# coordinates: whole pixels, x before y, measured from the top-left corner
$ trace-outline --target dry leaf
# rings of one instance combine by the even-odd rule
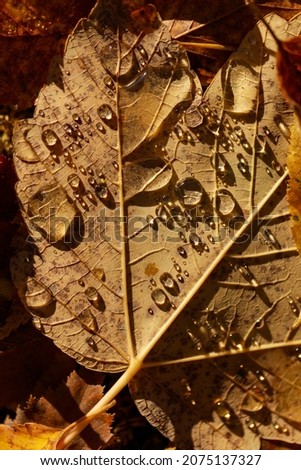
[[[292,229],[296,245],[301,255],[301,181],[301,167],[300,163],[301,141],[300,121],[296,118],[295,124],[292,130],[290,149],[287,161],[290,178],[289,183],[289,187],[287,191],[287,195],[291,216]]]
[[[20,180],[16,189],[32,242],[21,246],[12,263],[13,278],[21,297],[34,316],[36,325],[62,349],[87,367],[107,371],[126,371],[87,416],[67,428],[57,447],[65,447],[92,418],[109,407],[117,394],[141,369],[146,368],[133,383],[133,391],[144,414],[180,446],[192,445],[196,448],[259,448],[261,432],[258,425],[247,420],[244,413],[265,411],[262,435],[279,435],[272,421],[277,414],[278,427],[286,438],[300,441],[298,428],[287,424],[293,420],[291,407],[286,408],[282,398],[286,391],[281,374],[300,366],[294,354],[287,356],[285,346],[300,344],[297,298],[299,260],[294,246],[287,246],[284,236],[287,208],[283,209],[284,162],[288,146],[287,131],[294,115],[282,98],[275,77],[275,43],[262,24],[249,33],[238,50],[218,75],[202,100],[198,81],[181,46],[171,40],[165,26],[151,14],[151,24],[139,33],[130,13],[116,2],[103,2],[92,11],[88,20],[81,21],[69,39],[65,50],[64,63],[56,82],[44,87],[39,96],[33,119],[20,122],[15,131],[15,164]],[[188,332],[179,315],[187,316],[186,306],[208,279],[214,290],[214,270],[218,265],[227,282],[233,283],[234,309],[226,321],[213,315],[213,326],[208,324],[209,335],[202,330],[206,307],[200,314],[195,332]],[[268,344],[252,341],[248,333],[266,311],[284,300],[290,320]],[[263,262],[272,255],[277,263],[269,275],[254,250],[252,229],[261,218],[265,221]],[[247,309],[249,328],[238,307],[242,293],[258,307]],[[272,27],[285,37],[287,22],[272,14],[268,19]],[[228,251],[242,259],[228,272],[223,263]],[[249,376],[244,388],[236,378],[242,360]],[[273,405],[268,402],[270,389],[261,369],[278,378],[272,383]],[[285,256],[290,256],[290,275],[281,277]],[[229,291],[218,290],[222,296],[222,306],[212,306],[223,312]],[[268,296],[263,286],[268,275],[274,288]],[[275,349],[284,368],[281,372],[272,360]],[[300,22],[291,22],[290,34],[298,34]],[[170,401],[168,384],[173,384],[173,395],[182,399]],[[278,203],[281,207],[280,215],[269,216]],[[144,398],[140,397],[143,380],[146,384]],[[178,334],[173,333],[179,322],[182,326]],[[293,400],[298,400],[295,383]],[[282,333],[288,323],[290,330]]]
[[[28,424],[11,426],[5,425],[0,425],[0,450],[34,450],[38,449],[43,450],[48,450],[55,449],[55,444],[61,433],[61,430],[44,426],[34,423],[26,423]]]
[[[103,380],[103,375],[86,371],[83,378],[73,371],[68,378],[66,383],[62,384],[54,390],[46,391],[45,395],[39,399],[30,399],[26,407],[18,410],[16,423],[21,424],[27,421],[31,422],[51,428],[62,429],[68,424],[78,419],[91,409],[103,396],[103,387],[100,385]],[[72,445],[72,449],[96,449],[106,447],[112,440],[113,436],[110,431],[110,427],[113,419],[113,415],[104,414],[93,421],[92,426],[85,429],[79,439]]]

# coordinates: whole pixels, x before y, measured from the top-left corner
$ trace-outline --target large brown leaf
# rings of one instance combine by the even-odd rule
[[[284,102],[275,80],[274,41],[261,24],[251,32],[218,75],[203,100],[199,83],[190,66],[185,52],[174,42],[151,6],[142,10],[148,21],[137,20],[137,10],[123,8],[116,2],[103,2],[92,11],[88,20],[81,21],[67,42],[63,66],[57,73],[56,81],[41,90],[33,119],[20,122],[15,131],[15,164],[20,180],[16,189],[30,235],[27,243],[21,246],[12,264],[13,277],[19,293],[41,330],[62,349],[87,367],[107,371],[126,371],[88,416],[69,428],[57,447],[63,447],[99,412],[108,407],[120,389],[144,367],[153,368],[156,382],[148,381],[146,396],[153,393],[150,384],[160,383],[160,367],[169,366],[160,386],[165,391],[168,378],[172,382],[192,360],[205,372],[204,361],[212,372],[212,385],[226,376],[229,382],[237,364],[231,357],[237,355],[238,339],[246,337],[244,320],[222,334],[208,340],[191,332],[188,343],[194,354],[184,355],[186,327],[180,329],[181,334],[169,334],[177,325],[179,315],[224,259],[230,249],[241,255],[250,225],[267,210],[267,215],[276,204],[286,175],[284,168],[289,125],[292,120],[292,112]],[[232,416],[222,412],[240,397],[234,386],[234,398],[224,405],[230,387],[226,381],[214,406],[218,408],[215,421],[220,439],[214,440],[215,428],[205,443],[192,433],[194,445],[225,447],[230,432],[230,447],[259,447],[259,437],[235,415],[233,428]],[[244,292],[265,302],[265,293],[260,288],[262,271],[256,276],[243,258],[235,275],[245,280]],[[263,233],[278,259],[282,256],[282,242],[269,228]],[[288,24],[275,15],[267,20],[284,35]],[[244,353],[270,348],[247,341],[242,347]],[[162,337],[168,352],[156,355],[155,346]],[[196,417],[200,427],[208,429],[209,415]],[[215,398],[208,388],[202,397],[202,404]],[[221,344],[216,358],[219,372],[208,361],[216,357],[216,342]],[[299,32],[298,21],[291,23],[290,34]],[[176,439],[163,424],[153,420],[170,437]],[[191,414],[184,430],[191,431],[190,422],[196,418]],[[293,275],[297,273],[298,266],[294,260],[291,268]],[[280,348],[289,343],[281,337]],[[254,237],[251,230],[247,242]],[[157,400],[163,399],[158,390]],[[240,298],[238,287],[234,294]]]

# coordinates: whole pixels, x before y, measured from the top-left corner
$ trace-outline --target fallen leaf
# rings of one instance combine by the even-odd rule
[[[286,371],[300,366],[295,354],[288,355],[286,348],[300,345],[297,298],[299,260],[294,246],[286,246],[282,221],[287,209],[275,214],[265,230],[264,262],[272,254],[277,263],[268,276],[276,288],[268,295],[262,287],[267,271],[251,264],[243,244],[251,244],[257,219],[268,217],[284,198],[283,187],[287,174],[284,167],[288,144],[286,131],[293,119],[293,112],[283,100],[276,81],[275,42],[261,22],[243,41],[239,49],[221,71],[203,98],[199,82],[191,69],[185,51],[173,41],[158,17],[151,22],[151,33],[138,33],[131,14],[117,2],[100,2],[86,20],[80,22],[68,40],[62,67],[56,81],[41,90],[33,118],[19,123],[14,131],[15,164],[19,179],[17,192],[24,219],[29,231],[29,244],[21,246],[12,263],[13,278],[20,296],[44,334],[86,367],[102,371],[125,371],[115,384],[87,414],[66,428],[56,445],[59,449],[67,446],[92,419],[109,408],[118,392],[136,376],[134,395],[144,403],[139,407],[170,439],[199,448],[259,448],[260,435],[245,417],[245,410],[268,408],[268,421],[263,423],[263,435],[279,436],[272,420],[281,413],[278,425],[289,439],[300,441],[301,437],[297,427],[282,423],[292,419],[292,410],[282,404],[282,388],[277,396],[279,377],[272,384],[274,404],[268,402],[270,389],[260,374],[265,367],[271,376],[280,373],[271,358],[275,349]],[[214,319],[208,337],[202,338],[202,324],[196,325],[197,333],[188,334],[185,322],[178,335],[171,333],[188,305],[207,280],[215,279],[214,269],[221,266],[223,276],[231,275],[222,265],[231,249],[233,256],[244,255],[233,275],[235,307],[228,324]],[[240,284],[250,304],[259,301],[259,307],[247,310],[251,329],[266,309],[285,300],[291,328],[284,336],[285,323],[271,344],[253,342],[243,316],[237,314],[241,295]],[[276,289],[286,254],[291,256],[290,273],[284,280],[283,292]],[[275,14],[267,18],[274,29],[286,36],[287,22]],[[250,372],[245,389],[236,379],[242,359]],[[290,34],[298,33],[300,22],[291,22]],[[168,352],[156,355],[156,346],[163,343]],[[182,400],[170,400],[169,382],[174,387],[172,395]],[[145,376],[147,380],[144,399],[140,397]],[[193,357],[184,354],[186,345]],[[221,300],[227,302],[227,290]]]
[[[17,415],[17,424],[21,423],[31,422],[51,428],[62,429],[68,424],[78,419],[91,409],[103,396],[103,388],[101,384],[103,380],[103,376],[89,371],[84,372],[84,378],[73,371],[68,378],[66,382],[55,389],[46,391],[45,395],[38,399],[31,398],[28,402],[26,406],[18,410]],[[113,436],[110,431],[113,415],[104,414],[93,421],[92,425],[84,430],[81,437],[74,442],[71,448],[83,450],[86,449],[97,449],[106,447],[112,440]]]
[[[7,450],[48,450],[55,449],[55,444],[61,433],[61,430],[44,426],[34,423],[26,423],[28,424],[11,426],[5,425],[0,425],[0,450]]]
[[[292,229],[296,245],[301,255],[301,168],[300,161],[301,139],[300,124],[297,118],[292,129],[291,136],[290,151],[289,151],[287,164],[290,177],[288,190],[287,191],[287,195],[291,216]]]

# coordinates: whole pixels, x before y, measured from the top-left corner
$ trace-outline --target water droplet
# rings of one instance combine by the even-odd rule
[[[184,283],[184,280],[183,275],[182,277],[179,273],[177,276],[178,281],[182,283]]]
[[[170,214],[174,221],[181,227],[186,227],[187,225],[187,218],[186,216],[179,206],[175,205],[172,205],[170,209]]]
[[[138,44],[137,47],[137,49],[144,60],[148,60],[148,54],[146,50],[142,44]]]
[[[150,282],[152,286],[156,286],[157,285],[156,281],[152,278],[151,277]]]
[[[85,283],[83,279],[79,279],[81,280],[78,280],[78,284],[82,287],[86,286],[85,285]]]
[[[174,267],[177,272],[180,273],[182,270],[179,264],[178,263],[174,263]]]
[[[42,139],[47,148],[51,150],[59,144],[60,144],[60,141],[57,135],[54,131],[50,129],[47,129],[42,132]]]
[[[115,161],[112,162],[113,167],[117,170],[119,170],[119,166],[117,162]]]
[[[115,84],[112,78],[108,75],[106,75],[103,80],[106,87],[108,87],[110,90],[115,91]]]
[[[148,215],[146,219],[150,227],[151,228],[156,231],[158,230],[158,225],[157,221],[152,215]]]
[[[189,239],[190,242],[193,248],[198,252],[202,250],[202,243],[200,237],[195,233],[191,233]]]
[[[239,273],[243,276],[245,280],[255,287],[258,287],[259,285],[254,276],[247,265],[245,264],[243,264],[238,267],[238,269]]]
[[[161,310],[166,311],[170,309],[171,307],[170,301],[165,293],[162,289],[156,289],[151,293],[151,297],[152,299],[155,303]]]
[[[189,277],[189,274],[187,270],[184,270],[183,273],[186,277]]]
[[[257,433],[257,428],[256,424],[252,419],[248,418],[246,420],[247,427],[252,431],[256,433]]]
[[[225,189],[221,189],[216,192],[216,209],[220,216],[223,218],[229,219],[230,218],[237,213],[236,206],[236,201],[233,196],[229,191]]]
[[[103,300],[96,288],[92,287],[89,287],[85,290],[85,294],[87,298],[94,307],[98,309],[103,309]]]
[[[43,110],[39,110],[39,114],[41,117],[45,117],[45,114]]]
[[[208,237],[207,237],[210,242],[210,243],[215,244],[215,240],[213,236],[212,235],[208,235]]]
[[[213,168],[216,172],[220,178],[224,178],[228,173],[227,166],[227,162],[223,154],[217,153],[217,154],[211,157],[210,161]]]
[[[151,315],[155,314],[154,313],[153,309],[149,308],[148,311],[149,314]]]
[[[160,281],[167,291],[171,294],[175,296],[178,295],[180,290],[179,289],[178,285],[170,273],[164,272],[160,277]]]
[[[71,233],[74,226],[74,221],[77,220],[77,209],[69,200],[66,191],[55,183],[51,183],[41,187],[40,190],[31,197],[28,204],[28,214],[33,224],[50,243],[55,243],[65,239],[66,235]]]
[[[192,105],[191,107],[187,109],[184,116],[185,124],[190,128],[194,129],[201,125],[203,122],[203,115],[200,109],[196,105]]]
[[[84,113],[83,116],[84,121],[88,124],[90,124],[92,121],[90,115],[86,113]]]
[[[177,182],[175,186],[175,193],[179,198],[181,202],[185,207],[190,208],[194,207],[200,204],[202,199],[203,193],[203,189],[201,183],[193,177],[189,177],[184,179]]]
[[[271,177],[273,177],[272,173],[270,169],[271,168],[266,167],[265,169],[267,174]]]
[[[109,191],[107,186],[105,182],[101,182],[94,185],[94,187],[95,191],[97,195],[100,199],[107,199],[109,196]]]
[[[273,234],[271,230],[267,228],[263,228],[262,231],[264,237],[268,243],[268,244],[273,246],[276,249],[280,249],[281,247],[280,243],[278,241]]]
[[[277,126],[284,137],[288,140],[290,140],[291,133],[289,128],[283,120],[281,115],[276,115],[274,118],[274,120]]]
[[[83,189],[83,185],[81,180],[80,179],[76,174],[72,174],[70,175],[69,175],[67,180],[69,184],[73,190],[81,190]]]
[[[75,113],[71,115],[73,116],[72,117],[74,121],[78,124],[82,124],[82,121],[80,116],[76,113]]]
[[[244,342],[239,333],[238,333],[232,332],[234,333],[230,333],[228,339],[228,345],[231,349],[242,350],[244,346]]]
[[[177,248],[177,250],[180,256],[184,258],[187,258],[187,253],[184,247],[181,246]]]
[[[239,139],[240,137],[240,139],[245,137],[244,133],[241,127],[239,126],[234,126],[233,131],[234,129],[234,132]]]
[[[160,205],[156,208],[155,212],[160,221],[164,223],[166,225],[170,218],[170,215],[167,209],[164,205]]]
[[[255,323],[255,328],[259,330],[264,328],[265,324],[265,320],[262,318],[260,319],[258,319]]]
[[[89,346],[93,351],[97,352],[98,349],[96,344],[93,338],[91,337],[89,338],[87,338],[86,341]]]
[[[228,424],[232,421],[234,417],[231,409],[228,404],[225,401],[219,400],[214,403],[214,408],[219,417]]]
[[[264,126],[263,129],[264,133],[268,136],[272,135],[271,134],[271,133],[268,127],[266,126]]]
[[[71,106],[67,103],[66,102],[65,106],[67,110],[71,110]]]
[[[51,293],[40,283],[36,279],[32,278],[28,278],[26,282],[25,301],[27,306],[31,309],[40,309],[47,306],[52,303],[54,299]],[[42,314],[39,316],[43,316]],[[36,314],[39,315],[39,313]]]
[[[92,272],[93,272],[93,273],[101,282],[105,280],[105,272],[103,268],[94,268]]]
[[[278,161],[274,159],[273,159],[271,163],[274,170],[280,175],[284,172],[283,171],[282,167]]]
[[[106,104],[104,104],[100,106],[97,111],[100,118],[106,121],[110,121],[113,117],[113,112],[112,108],[108,105]]]
[[[174,128],[174,131],[178,139],[181,141],[185,139],[185,133],[183,131],[182,127],[180,125],[176,125]]]

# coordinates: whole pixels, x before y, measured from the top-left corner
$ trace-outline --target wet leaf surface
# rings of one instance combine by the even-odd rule
[[[275,42],[261,23],[252,30],[215,78],[205,95],[182,47],[171,39],[167,28],[156,15],[154,9],[126,8],[118,15],[121,6],[114,2],[104,2],[93,10],[89,18],[80,22],[68,40],[62,67],[56,71],[55,81],[41,90],[33,118],[18,122],[14,133],[15,165],[19,179],[17,190],[23,217],[29,231],[27,242],[21,242],[11,265],[13,278],[21,299],[33,316],[36,326],[62,349],[86,367],[101,371],[126,371],[113,387],[83,419],[70,426],[58,444],[59,448],[66,446],[93,416],[110,405],[117,392],[131,380],[131,390],[141,412],[164,434],[181,448],[260,448],[260,437],[300,443],[299,384],[295,378],[299,369],[300,261],[290,235],[288,210],[285,199],[286,157],[293,112],[283,98],[276,81]],[[288,23],[275,14],[266,18],[282,39],[300,33],[300,20]]]

